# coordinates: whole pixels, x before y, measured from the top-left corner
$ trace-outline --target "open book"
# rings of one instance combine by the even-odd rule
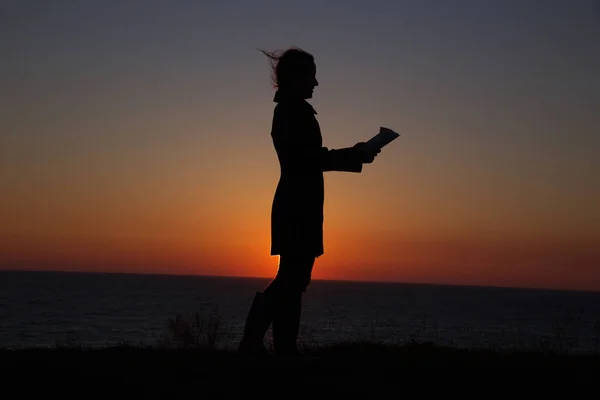
[[[376,148],[381,149],[395,139],[400,136],[399,134],[390,129],[384,127],[380,127],[379,133],[366,142],[370,146],[372,146]]]

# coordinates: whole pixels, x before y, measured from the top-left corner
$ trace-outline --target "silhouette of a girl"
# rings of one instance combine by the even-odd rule
[[[262,293],[257,292],[247,316],[243,338],[239,346],[239,352],[254,355],[266,355],[270,354],[264,346],[263,339],[271,323],[273,323],[273,346],[276,355],[301,355],[296,345],[302,308],[302,297],[310,282],[315,259],[324,253],[323,238],[324,171],[362,172],[363,163],[371,163],[379,152],[368,147],[362,142],[345,149],[329,149],[323,146],[319,124],[315,116],[316,112],[306,99],[312,98],[313,90],[318,84],[316,77],[316,66],[312,55],[298,48],[292,48],[280,53],[261,50],[269,59],[272,69],[272,79],[277,90],[274,99],[275,105],[271,134],[281,171],[272,207],[271,222],[271,255],[279,255],[279,266],[276,276]]]

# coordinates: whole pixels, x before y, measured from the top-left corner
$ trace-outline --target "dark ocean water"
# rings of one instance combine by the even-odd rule
[[[373,339],[391,343],[398,343],[412,339],[462,347],[490,347],[547,348],[565,351],[598,352],[600,345],[600,293],[427,285],[314,281],[305,296],[301,342],[325,344],[346,340]],[[127,343],[157,344],[166,332],[169,318],[179,314],[186,318],[193,312],[207,318],[214,311],[222,321],[220,338],[222,347],[234,346],[242,332],[245,315],[255,292],[263,289],[269,280],[258,279],[175,276],[30,272],[0,272],[0,348],[53,346],[58,343],[86,345],[96,347]]]

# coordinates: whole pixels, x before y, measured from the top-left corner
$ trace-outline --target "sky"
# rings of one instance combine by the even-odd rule
[[[360,173],[326,172],[325,253],[315,264],[313,279],[365,280],[588,290],[600,290],[600,1],[458,0],[367,0],[280,2],[268,0],[155,0],[51,1],[8,0],[0,3],[0,269],[86,271],[273,277],[279,258],[270,256],[270,207],[280,172],[270,135],[274,96],[268,61],[257,49],[278,50],[297,45],[315,56],[319,84],[310,103],[316,108],[325,147],[342,148],[370,139],[383,125],[402,134]]]

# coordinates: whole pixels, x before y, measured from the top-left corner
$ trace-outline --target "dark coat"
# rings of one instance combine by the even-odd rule
[[[271,135],[280,165],[281,174],[276,190],[272,206],[271,223],[271,255],[294,254],[318,257],[324,253],[323,236],[324,179],[323,171],[343,171],[360,173],[362,169],[362,162],[357,150],[353,148],[337,149],[330,149],[323,147],[320,126],[315,116],[316,112],[306,100],[289,98],[278,91],[273,100],[277,103],[274,112]]]

